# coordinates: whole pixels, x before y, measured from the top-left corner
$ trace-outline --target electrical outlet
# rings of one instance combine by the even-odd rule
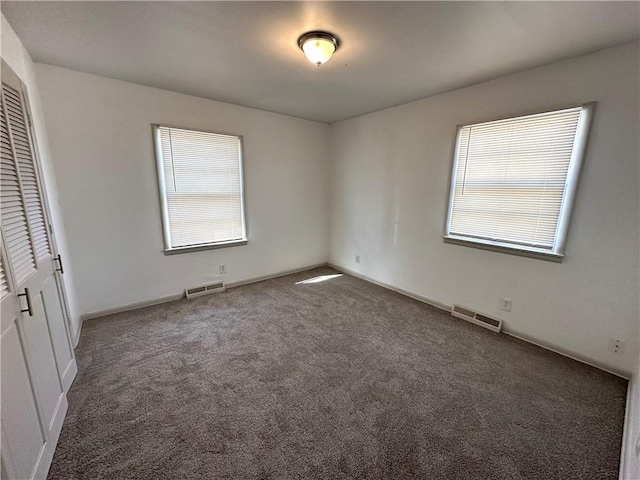
[[[355,255],[355,261],[356,263],[360,263],[360,255]]]
[[[625,341],[621,339],[610,338],[609,341],[609,349],[608,347],[609,352],[612,352],[620,355],[623,353],[625,346]]]
[[[504,297],[502,297],[500,301],[500,309],[503,311],[509,312],[511,311],[512,303],[512,299]]]
[[[226,264],[219,264],[219,273],[222,274],[226,274]]]

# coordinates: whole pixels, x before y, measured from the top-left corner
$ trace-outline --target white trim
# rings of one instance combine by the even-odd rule
[[[564,255],[542,250],[543,249],[532,248],[516,247],[512,244],[468,237],[464,237],[455,235],[450,235],[442,237],[445,243],[464,246],[496,252],[550,261],[558,263],[562,262]]]
[[[171,241],[169,225],[169,216],[165,189],[166,187],[164,168],[163,149],[162,151],[160,132],[160,125],[152,124],[152,130],[155,152],[155,157],[161,209],[163,232],[163,237],[165,246],[165,250],[171,248]]]
[[[165,249],[164,252],[165,255],[172,255],[184,253],[214,249],[247,245],[249,240],[246,237],[241,239],[230,240],[219,242],[209,243],[205,244],[190,246],[186,246],[170,248]]]
[[[80,316],[80,320],[81,324],[76,341],[76,345],[79,338],[82,325],[84,321],[118,313],[122,313],[128,311],[164,303],[185,298],[184,290],[180,293],[162,297],[150,300],[138,302],[117,307],[87,313]],[[326,262],[321,263],[280,272],[277,273],[229,283],[224,283],[227,289],[239,286],[276,278],[317,268],[327,266]]]
[[[595,102],[591,102],[583,105],[579,119],[574,140],[573,149],[566,177],[566,184],[556,229],[556,235],[554,241],[554,252],[559,253],[564,253],[569,226],[570,218],[572,213],[574,201],[577,193],[579,179],[586,155],[586,151],[589,134],[595,107]]]
[[[623,429],[623,434],[620,459],[619,472],[619,479],[624,480],[628,478],[627,471],[628,468],[627,463],[630,457],[629,452],[631,446],[632,439],[630,438],[631,434],[631,427],[630,422],[631,412],[632,392],[634,384],[637,380],[637,374],[632,376],[628,383],[627,390],[625,411]]]
[[[80,316],[81,322],[105,316],[124,312],[168,302],[184,298],[184,292],[180,293],[149,300],[137,302],[125,305],[87,313]]]
[[[338,266],[329,262],[328,261],[327,266],[343,272],[366,281],[388,289],[409,297],[422,302],[451,313],[452,306],[436,301],[415,293],[395,287],[391,285],[374,279],[365,275],[343,267]]]
[[[503,328],[502,333],[553,352],[579,362],[627,380],[629,379],[629,374],[621,371],[615,371],[586,359],[574,353],[555,346],[552,346],[543,342],[535,340],[525,335],[520,334],[506,326],[506,323],[503,323]]]
[[[457,170],[461,139],[462,125],[458,125],[456,131],[456,138],[452,161],[450,168],[450,172],[449,191],[445,221],[445,238],[451,230],[451,223],[455,193],[455,186],[457,179]]]
[[[251,279],[227,283],[225,284],[227,289],[240,286],[277,278],[318,268],[328,266],[327,262],[323,262],[317,264],[285,271],[282,271],[278,273],[259,277],[255,277]]]
[[[619,480],[635,480],[640,471],[639,460],[636,450],[636,446],[640,441],[640,395],[640,387],[639,383],[640,370],[630,377],[627,392],[625,414],[619,471]]]
[[[624,379],[629,379],[629,373],[617,372],[601,365],[592,362],[575,354],[530,338],[511,329],[507,326],[507,322],[503,320],[502,329],[502,333],[519,339],[526,342],[572,359],[579,362],[593,367]],[[337,270],[344,272],[361,279],[375,284],[446,311],[450,314],[452,307],[448,305],[408,291],[398,288],[386,283],[375,280],[368,276],[328,262],[327,265]]]

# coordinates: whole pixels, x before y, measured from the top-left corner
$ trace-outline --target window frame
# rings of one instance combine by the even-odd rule
[[[155,164],[158,186],[164,247],[163,254],[172,255],[191,252],[239,246],[248,245],[248,234],[245,191],[244,158],[244,141],[243,136],[235,133],[222,132],[172,125],[164,123],[151,124],[154,149]],[[243,237],[239,239],[178,247],[172,247],[170,243],[170,236],[169,215],[165,185],[164,170],[160,132],[160,127],[191,131],[195,132],[236,137],[239,143],[240,192],[241,214]]]
[[[577,104],[529,113],[524,113],[482,121],[478,121],[457,125],[453,154],[449,169],[449,187],[446,206],[443,242],[458,245],[561,263],[565,256],[565,250],[570,222],[577,192],[579,180],[586,156],[586,152],[596,101],[582,104]],[[463,127],[553,112],[580,106],[581,110],[565,182],[565,187],[557,223],[553,248],[550,250],[542,248],[506,242],[450,234],[451,223],[455,193],[455,185],[461,134]]]

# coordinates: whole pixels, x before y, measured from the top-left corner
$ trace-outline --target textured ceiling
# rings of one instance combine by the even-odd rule
[[[201,2],[2,2],[0,8],[35,61],[217,100],[330,123],[637,39],[640,31],[640,3],[634,2]],[[339,36],[343,45],[328,63],[317,67],[308,62],[295,43],[300,34],[311,29],[325,29]]]

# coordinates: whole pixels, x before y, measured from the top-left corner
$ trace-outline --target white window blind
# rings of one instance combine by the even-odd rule
[[[240,138],[235,136],[159,126],[155,130],[157,137],[158,163],[167,249],[203,246],[246,239],[243,210],[241,150]]]
[[[586,127],[584,106],[555,111],[459,127],[452,177],[447,236],[526,249],[561,253],[558,233],[563,231],[568,215],[566,209],[571,207],[567,201],[568,185],[575,186],[578,169],[575,164],[581,161],[577,152],[583,148],[586,138],[583,131]],[[582,137],[575,151],[578,133]]]

